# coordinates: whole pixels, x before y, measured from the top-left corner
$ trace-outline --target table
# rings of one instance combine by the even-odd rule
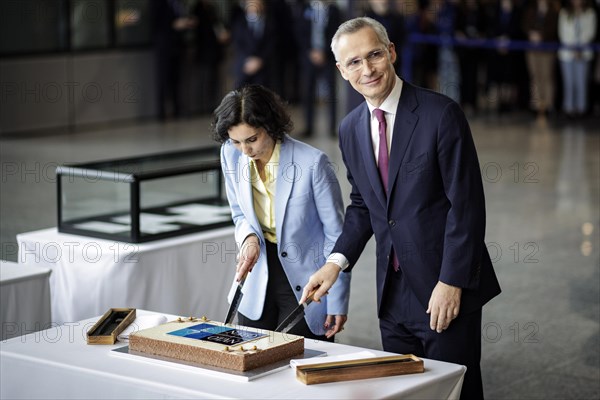
[[[59,324],[76,321],[102,314],[110,308],[123,307],[150,309],[164,313],[199,316],[205,315],[211,319],[224,320],[228,306],[226,297],[234,277],[237,251],[234,236],[234,226],[213,230],[140,244],[134,244],[60,233],[54,228],[25,233],[16,236],[19,247],[19,264],[45,267],[51,270],[50,282],[52,321]]]
[[[0,308],[1,340],[49,328],[51,321],[49,277],[51,271],[46,268],[24,265],[18,265],[17,263],[0,260]]]
[[[297,380],[292,369],[288,368],[249,382],[240,382],[206,375],[200,372],[184,370],[117,357],[111,354],[111,350],[122,345],[85,345],[84,333],[99,317],[72,324],[68,324],[5,342],[0,349],[0,397],[13,399],[26,398],[146,398],[220,398],[337,399],[404,398],[427,399],[458,398],[466,368],[460,365],[424,359],[425,373],[306,386]],[[311,349],[325,351],[330,355],[339,355],[365,350],[352,346],[310,340],[306,340],[305,346]],[[378,356],[391,354],[380,351],[370,350]],[[145,315],[151,312],[138,309],[138,315]]]

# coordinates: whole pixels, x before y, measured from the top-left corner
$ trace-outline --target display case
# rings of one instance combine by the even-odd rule
[[[134,243],[139,243],[231,225],[231,213],[227,202],[219,157],[219,146],[131,158],[67,165],[57,167],[58,232],[69,233]]]

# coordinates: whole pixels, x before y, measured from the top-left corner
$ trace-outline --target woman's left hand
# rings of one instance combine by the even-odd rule
[[[343,331],[347,319],[347,315],[327,315],[326,322],[325,320],[324,328],[327,330],[325,335],[328,339],[337,333]]]

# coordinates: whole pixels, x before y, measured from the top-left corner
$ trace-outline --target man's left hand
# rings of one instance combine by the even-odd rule
[[[327,330],[325,334],[326,338],[330,338],[337,333],[339,333],[344,330],[344,325],[347,320],[347,315],[327,315],[326,322],[325,320],[324,328]]]
[[[462,289],[458,287],[452,286],[439,281],[438,282],[433,291],[428,306],[427,313],[430,314],[430,327],[439,333],[448,328],[450,322],[458,316],[460,308],[460,304]]]

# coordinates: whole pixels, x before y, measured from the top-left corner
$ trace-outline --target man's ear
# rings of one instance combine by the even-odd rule
[[[394,43],[390,42],[388,49],[389,49],[390,55],[390,60],[392,64],[395,64],[397,58],[397,54],[396,52]]]
[[[336,66],[344,80],[348,81],[348,76],[342,67],[339,63],[336,63]]]

